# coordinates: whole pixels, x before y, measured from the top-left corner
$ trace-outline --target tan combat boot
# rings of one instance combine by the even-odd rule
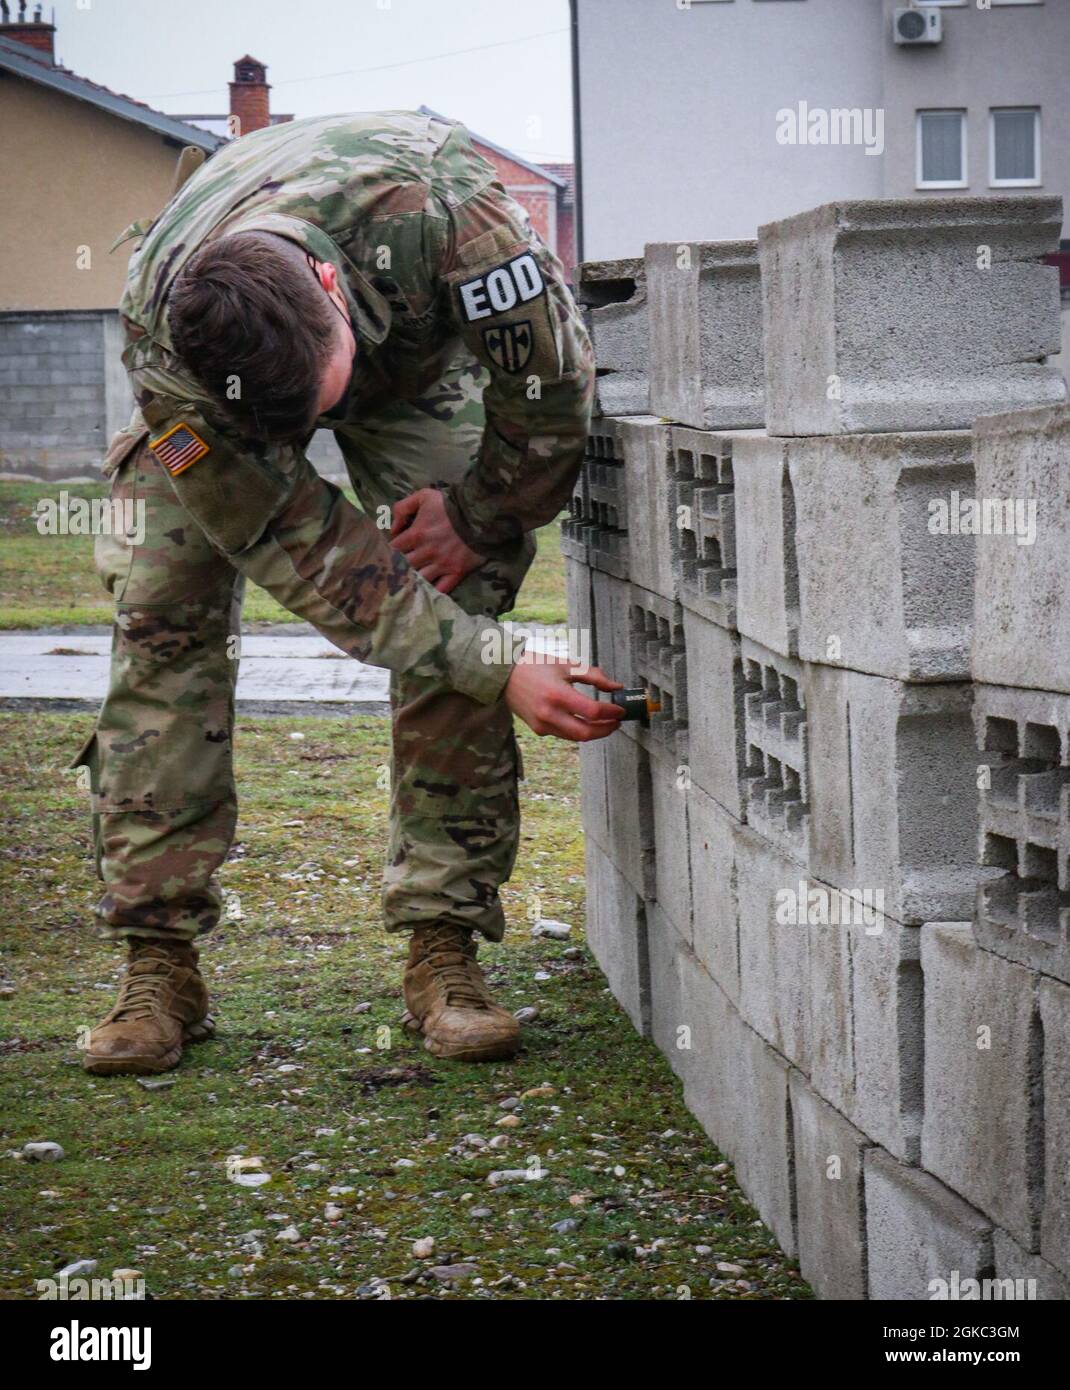
[[[129,963],[115,1007],[88,1036],[82,1062],[87,1071],[98,1074],[149,1074],[167,1071],[178,1064],[185,1041],[200,1041],[213,1035],[215,1026],[208,1014],[208,991],[197,968],[198,954],[190,944],[148,940],[130,941]]]
[[[407,1027],[424,1035],[426,1049],[436,1056],[466,1061],[498,1060],[514,1056],[519,1044],[519,1023],[509,1012],[494,1003],[476,959],[477,946],[472,933],[448,922],[414,929],[402,988],[408,1009],[403,1019]]]

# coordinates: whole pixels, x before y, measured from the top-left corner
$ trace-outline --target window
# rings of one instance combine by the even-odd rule
[[[932,110],[917,112],[917,156],[916,183],[919,188],[963,188],[967,186],[966,173],[966,131],[965,112],[960,110]]]
[[[989,182],[991,187],[1036,186],[1040,184],[1040,113],[1038,108],[1004,108],[992,110],[990,114],[990,144]]]

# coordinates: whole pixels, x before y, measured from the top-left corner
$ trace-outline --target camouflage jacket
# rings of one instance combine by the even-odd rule
[[[581,460],[593,386],[593,361],[588,339],[558,262],[534,235],[488,164],[474,152],[465,127],[427,114],[393,112],[309,118],[264,129],[221,149],[188,180],[160,213],[132,257],[120,310],[128,342],[123,355],[140,411],[118,453],[149,431],[181,499],[194,518],[238,567],[353,655],[390,668],[437,671],[452,685],[488,703],[500,694],[511,667],[486,663],[482,641],[490,620],[472,618],[418,576],[372,523],[315,474],[299,446],[268,444],[242,436],[222,402],[207,393],[174,355],[167,319],[168,291],[187,260],[207,239],[241,230],[269,230],[290,238],[339,271],[358,341],[356,368],[342,420],[323,418],[320,425],[341,428],[391,400],[415,398],[437,379],[461,340],[489,372],[484,436],[475,466],[445,497],[453,526],[470,547],[486,554],[549,520],[565,505]]]

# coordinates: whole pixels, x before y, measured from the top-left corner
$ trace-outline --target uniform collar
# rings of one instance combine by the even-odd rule
[[[268,231],[295,241],[319,260],[334,265],[343,288],[358,341],[358,352],[362,345],[378,346],[384,341],[389,330],[391,319],[389,304],[325,231],[301,218],[279,213],[256,213],[218,227],[217,234],[229,235],[239,231]]]

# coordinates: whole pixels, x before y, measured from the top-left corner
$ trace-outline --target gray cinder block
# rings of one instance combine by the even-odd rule
[[[645,1036],[650,1035],[650,1002],[651,980],[647,933],[647,915],[643,901],[594,840],[589,837],[585,840],[585,861],[587,884],[587,941],[606,977],[612,993],[628,1014],[636,1029]]]
[[[670,465],[673,481],[671,500],[670,542],[671,564],[682,603],[696,613],[729,628],[736,628],[737,551],[734,487],[733,451],[741,435],[676,427],[671,431]]]
[[[747,822],[801,863],[808,862],[810,801],[809,762],[806,700],[801,663],[774,653],[745,637],[740,643],[743,677],[745,765],[743,772]]]
[[[764,422],[762,315],[757,246],[755,241],[647,244],[645,255],[650,323],[650,412],[698,429],[760,428]]]
[[[670,428],[653,416],[640,415],[614,422],[620,451],[624,461],[628,506],[628,577],[636,584],[667,599],[678,598],[677,581],[671,557],[670,540],[674,480],[670,465]]]
[[[944,1181],[1030,1249],[1036,1248],[1043,1180],[1037,1142],[1042,1116],[1040,1107],[1042,1039],[1032,973],[978,948],[969,924],[928,925],[922,932],[922,961],[925,995],[925,1070],[922,1166]]]
[[[688,796],[686,772],[667,751],[654,746],[649,754],[652,791],[655,895],[656,901],[677,932],[690,946],[692,939],[692,893],[688,815]]]
[[[802,1274],[822,1299],[865,1300],[867,1285],[863,1157],[871,1142],[812,1091],[798,1072],[791,1072],[790,1093],[794,1140],[794,1168],[798,1223],[798,1255]]]
[[[931,1175],[903,1165],[879,1148],[867,1150],[864,1161],[869,1299],[919,1301],[932,1299],[937,1280],[948,1281],[955,1272],[962,1279],[983,1277],[992,1265],[992,1228],[985,1218]]]
[[[624,579],[628,578],[628,490],[626,484],[621,435],[618,422],[611,420],[596,420],[591,423],[583,465],[584,481],[583,501],[587,513],[575,531],[586,542],[588,561],[593,567]]]
[[[743,776],[746,756],[743,711],[744,680],[739,638],[731,631],[684,608],[683,617],[685,644],[690,672],[688,710],[689,727],[688,760],[692,781],[738,820],[744,819],[746,806]]]
[[[1045,359],[1060,352],[1058,272],[1040,259],[1058,248],[1062,216],[1061,198],[1007,196],[988,198],[936,198],[833,203],[759,228],[768,430],[774,435],[819,435],[852,432],[970,428],[977,416],[1011,408],[1064,401],[1067,389],[1059,371]]]
[[[809,831],[809,871],[833,886],[880,892],[880,910],[908,925],[934,920],[966,920],[971,916],[978,883],[998,877],[1000,870],[977,867],[977,760],[971,723],[971,687],[967,684],[916,686],[850,671],[805,664],[802,684],[807,720],[810,802]]]
[[[788,1101],[789,1065],[750,1028],[741,1028],[733,1073],[737,1093],[733,1156],[737,1180],[787,1255],[795,1255],[797,1248],[795,1209],[793,1148]]]
[[[979,887],[975,928],[979,943],[998,954],[1070,983],[1070,695],[977,685],[974,709],[981,768],[987,769],[980,794],[979,860],[992,879]]]
[[[587,565],[566,555],[564,563],[565,577],[566,605],[569,625],[581,634],[586,634],[586,638],[593,653],[594,647],[593,634],[592,572]]]
[[[643,259],[639,257],[608,261],[586,262],[577,267],[576,294],[592,342],[598,374],[595,387],[595,408],[606,416],[641,414],[649,410],[649,334],[645,268]]]
[[[1044,1105],[1044,1197],[1041,1225],[1040,1254],[1070,1279],[1070,989],[1054,980],[1041,979],[1039,989],[1040,1010],[1044,1037],[1043,1083]]]
[[[799,605],[799,576],[795,545],[795,503],[788,462],[788,441],[758,433],[736,435],[733,450],[733,472],[735,488],[736,600],[736,621],[740,632],[782,656],[798,655]]]
[[[607,769],[608,744],[617,740],[610,738],[579,744],[580,778],[580,797],[581,819],[584,835],[593,839],[610,857],[614,858],[614,837],[611,833],[608,806]]]
[[[625,581],[601,571],[594,570],[591,581],[594,622],[594,660],[611,678],[622,681],[627,685],[635,683],[633,672],[630,619],[631,586]]]
[[[640,896],[651,901],[656,897],[655,862],[655,810],[649,753],[637,741],[623,737],[619,731],[607,738],[581,747],[603,748],[606,789],[606,804],[612,857],[619,870]]]
[[[745,1022],[781,1053],[808,1074],[810,1067],[810,929],[805,920],[785,920],[786,914],[778,911],[785,893],[796,893],[804,871],[776,847],[747,827],[739,826],[734,829],[739,918],[740,1012]]]
[[[974,599],[974,536],[954,533],[950,520],[945,528],[942,506],[973,495],[971,437],[966,431],[833,437],[791,442],[787,447],[796,518],[795,537],[800,606],[799,655],[805,659],[912,681],[943,681],[968,678]]]
[[[859,1128],[898,1158],[913,1163],[919,1162],[923,1099],[924,1059],[924,993],[920,954],[922,928],[904,926],[887,917],[879,917],[876,931],[870,926],[853,926],[849,931],[851,979],[854,1092],[847,1114]]]
[[[701,788],[693,784],[687,794],[692,884],[692,942],[695,953],[703,967],[733,1002],[739,1002],[739,911],[734,829],[737,823]]]
[[[997,1228],[994,1232],[995,1278],[1000,1284],[999,1298],[1003,1299],[1049,1301],[1065,1301],[1070,1298],[1070,1282],[1055,1268],[1045,1260],[1024,1250],[1012,1237]]]
[[[687,660],[683,611],[679,604],[633,585],[630,589],[631,668],[634,679],[629,683],[645,685],[652,700],[660,705],[660,710],[650,716],[648,728],[637,730],[640,741],[652,748],[660,748],[675,758],[678,764],[688,764],[689,725]]]
[[[976,599],[972,665],[975,679],[992,684],[1019,686],[1070,693],[1070,585],[1067,581],[1067,558],[1070,546],[1070,405],[985,418],[974,426],[974,455],[977,497],[991,514],[981,514],[982,533],[977,537]]]

